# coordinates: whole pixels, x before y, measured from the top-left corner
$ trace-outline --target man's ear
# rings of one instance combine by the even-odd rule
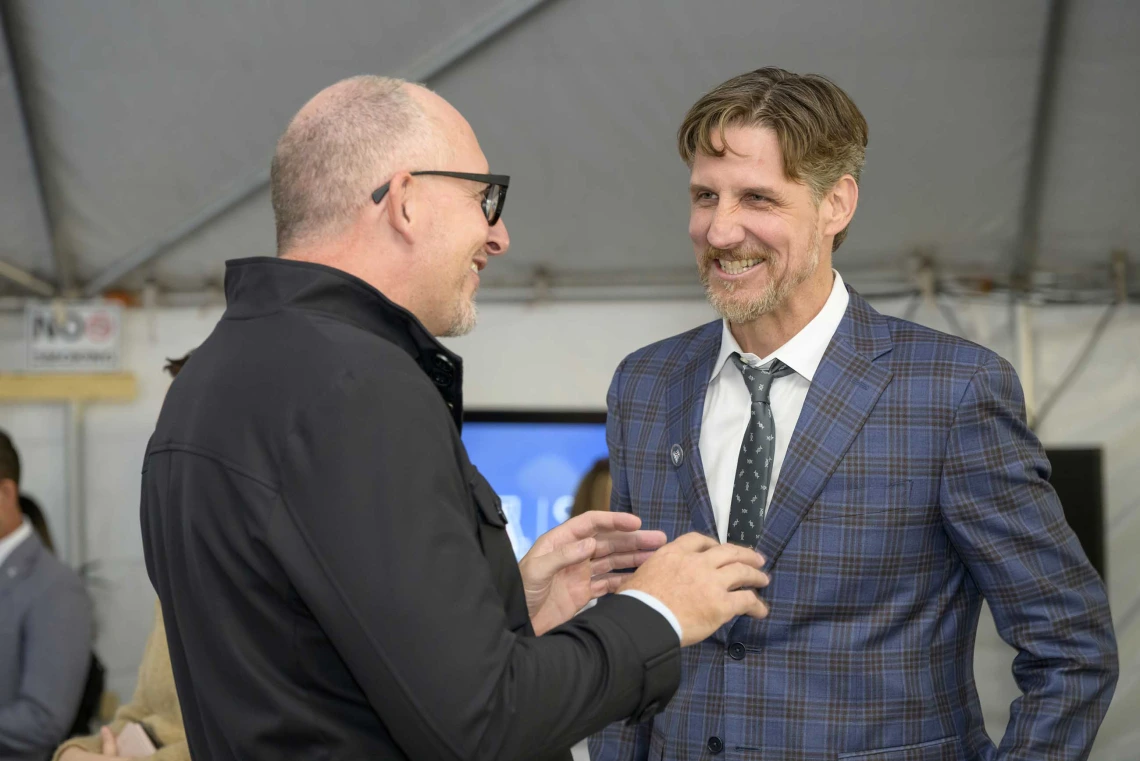
[[[387,217],[390,226],[409,243],[413,243],[419,228],[420,213],[423,209],[418,200],[418,182],[408,171],[402,171],[394,175],[390,183],[388,192],[385,200]]]
[[[833,236],[848,227],[857,207],[859,192],[858,184],[850,174],[842,176],[825,195],[820,208],[823,224],[822,235]]]

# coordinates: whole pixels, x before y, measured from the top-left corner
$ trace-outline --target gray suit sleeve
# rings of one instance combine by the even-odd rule
[[[46,756],[64,739],[72,724],[81,699],[90,663],[92,636],[92,613],[90,600],[78,578],[59,578],[35,598],[22,627],[19,657],[21,672],[19,693],[13,701],[0,706],[0,757],[25,756],[40,750]]]

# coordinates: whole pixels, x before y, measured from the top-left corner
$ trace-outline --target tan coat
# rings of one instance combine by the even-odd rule
[[[154,626],[148,638],[140,663],[137,686],[131,702],[119,707],[109,728],[117,735],[128,722],[133,721],[144,725],[161,744],[159,752],[147,758],[153,761],[189,761],[190,757],[174,683],[170,658],[160,606],[156,601]],[[65,750],[74,747],[93,753],[100,753],[102,749],[101,738],[97,735],[69,740],[56,751],[53,761],[57,761]]]

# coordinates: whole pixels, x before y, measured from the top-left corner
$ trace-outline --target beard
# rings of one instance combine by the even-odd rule
[[[460,298],[456,303],[448,325],[442,336],[447,337],[458,337],[466,335],[474,329],[477,323],[478,315],[478,309],[473,295],[469,298],[462,294]]]
[[[797,269],[783,272],[776,276],[771,274],[758,294],[738,289],[735,281],[714,281],[711,273],[717,259],[742,259],[765,258],[766,262],[760,266],[771,266],[772,259],[769,249],[740,249],[732,251],[709,247],[702,256],[700,267],[700,279],[709,302],[718,313],[731,324],[740,324],[754,321],[785,304],[795,289],[812,276],[818,268],[822,236],[816,227],[809,242],[809,255],[803,265]]]
[[[472,331],[477,324],[478,314],[474,292],[468,297],[466,290],[468,286],[467,280],[469,270],[465,268],[455,284],[454,291],[456,298],[451,307],[447,322],[447,327],[441,336],[448,337],[457,337],[466,335]],[[470,258],[473,259],[475,254],[473,253]]]

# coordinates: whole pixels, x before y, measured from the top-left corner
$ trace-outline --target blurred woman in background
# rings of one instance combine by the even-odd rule
[[[570,516],[575,517],[591,510],[609,511],[610,507],[610,501],[612,485],[608,459],[604,458],[596,461],[583,477],[576,492]]]
[[[53,761],[98,761],[116,758],[142,758],[154,761],[191,761],[174,682],[161,608],[156,599],[154,624],[145,646],[140,664],[136,689],[131,702],[119,708],[112,722],[95,735],[70,739],[57,750]],[[120,750],[118,738],[130,724],[138,725],[131,731],[143,733],[157,751],[149,755],[139,755],[125,746]],[[164,369],[175,378],[190,355],[169,361]]]

